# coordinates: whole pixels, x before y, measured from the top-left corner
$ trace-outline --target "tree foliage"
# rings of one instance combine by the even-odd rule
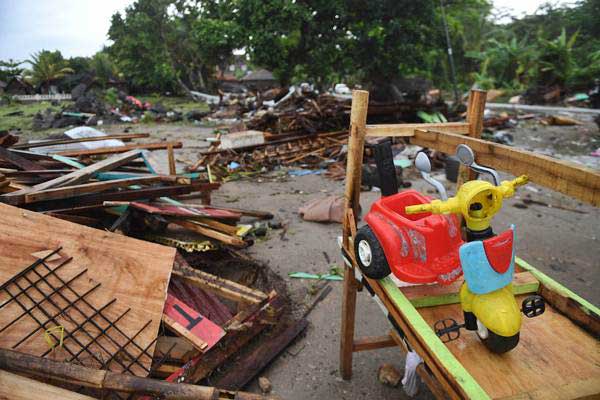
[[[0,61],[0,80],[6,82],[10,81],[12,79],[21,75],[24,70],[21,66],[25,61],[16,61],[11,59],[7,61]]]
[[[60,51],[53,51],[43,50],[32,55],[30,60],[25,61],[31,64],[31,69],[24,71],[24,75],[29,82],[35,86],[39,87],[43,90],[47,90],[51,84],[55,83],[74,71],[68,66],[68,62],[64,59]]]

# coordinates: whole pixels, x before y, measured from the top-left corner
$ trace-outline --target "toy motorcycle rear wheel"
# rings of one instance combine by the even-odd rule
[[[354,241],[355,253],[358,264],[364,275],[371,279],[382,279],[389,275],[391,271],[382,247],[371,229],[367,224],[358,230]]]
[[[499,354],[505,353],[511,350],[516,347],[519,341],[520,333],[508,337],[499,335],[488,329],[477,319],[478,330],[477,328],[477,333],[480,339],[487,348],[494,353]]]

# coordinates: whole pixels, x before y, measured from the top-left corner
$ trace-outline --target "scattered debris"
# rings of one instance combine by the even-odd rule
[[[393,365],[388,363],[384,363],[379,367],[378,374],[378,378],[379,382],[387,386],[396,387],[402,378],[401,374]]]
[[[258,378],[258,384],[262,392],[262,393],[267,394],[271,392],[272,390],[272,385],[269,379],[263,376],[262,376]]]
[[[303,219],[307,221],[324,222],[336,222],[341,223],[343,216],[344,198],[341,196],[329,196],[320,199],[316,199],[299,208],[299,213]]]

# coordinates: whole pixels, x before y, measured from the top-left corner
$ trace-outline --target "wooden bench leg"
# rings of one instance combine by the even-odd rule
[[[352,364],[354,337],[356,302],[357,286],[352,269],[346,266],[344,274],[342,306],[341,336],[340,359],[340,370],[342,378],[346,380],[350,380],[352,373]]]

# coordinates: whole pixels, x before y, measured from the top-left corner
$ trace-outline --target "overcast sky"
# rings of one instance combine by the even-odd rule
[[[115,12],[124,10],[134,0],[0,0],[0,60],[12,59],[21,60],[29,58],[30,54],[43,49],[54,50],[59,49],[65,57],[80,56],[90,56],[102,48],[108,42],[107,33],[110,23],[110,18]],[[545,0],[493,0],[495,6],[514,10],[515,15],[534,12]],[[552,3],[566,3],[570,2],[558,0]]]

